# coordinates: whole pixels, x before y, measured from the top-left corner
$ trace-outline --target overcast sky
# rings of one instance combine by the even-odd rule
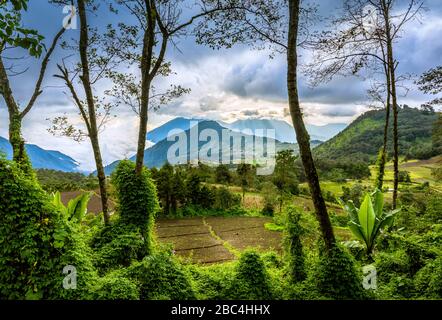
[[[289,121],[287,114],[286,67],[285,57],[278,55],[269,60],[269,51],[254,51],[242,45],[228,50],[216,50],[196,45],[193,38],[179,39],[178,48],[168,47],[167,58],[172,64],[174,75],[156,83],[162,88],[174,83],[192,89],[191,93],[164,107],[158,112],[150,114],[149,129],[154,128],[177,116],[214,119],[230,122],[239,119],[254,117],[274,118]],[[26,142],[36,144],[44,148],[59,150],[80,162],[82,170],[94,170],[94,163],[89,142],[76,143],[66,138],[54,137],[46,131],[51,123],[46,119],[65,114],[76,120],[77,112],[60,80],[53,78],[55,64],[67,53],[58,47],[52,60],[45,82],[45,89],[34,108],[25,118],[23,131]],[[329,123],[349,123],[367,109],[367,91],[371,82],[358,78],[337,78],[329,83],[313,88],[309,87],[305,76],[301,75],[299,83],[301,100],[307,123],[321,125]],[[420,20],[409,24],[396,48],[400,74],[409,73],[418,75],[434,66],[442,64],[442,0],[426,0],[428,10]],[[104,163],[108,164],[118,159],[132,156],[136,148],[138,118],[129,108],[121,106],[116,112],[117,116],[107,126],[101,135]],[[42,0],[33,0],[25,17],[26,27],[38,28],[49,40],[61,26],[64,15],[60,7],[55,7]],[[37,75],[39,61],[29,58],[20,62],[23,69],[30,67],[26,73],[11,79],[13,89],[19,103],[25,104],[31,94]],[[413,88],[408,95],[400,98],[400,103],[416,107],[430,99]],[[320,14],[325,18],[340,8],[341,0],[317,0]],[[0,136],[7,137],[7,112],[3,100],[0,100]],[[106,25],[116,17],[99,15],[89,18],[95,25]],[[301,52],[301,62],[309,61],[309,52]],[[68,30],[65,38],[75,37],[79,31]],[[320,22],[317,27],[321,28],[324,23]]]

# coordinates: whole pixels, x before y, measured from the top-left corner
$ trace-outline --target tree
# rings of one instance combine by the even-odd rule
[[[90,35],[91,31],[87,15],[87,5],[92,5],[92,9],[96,8],[92,3],[88,3],[84,0],[78,0],[77,5],[80,22],[80,35],[79,42],[74,44],[70,48],[78,52],[80,57],[80,62],[74,66],[73,70],[69,70],[64,63],[58,67],[60,73],[54,76],[63,80],[71,95],[73,100],[78,108],[83,121],[86,128],[86,132],[76,128],[68,122],[67,117],[60,117],[53,120],[54,126],[49,131],[54,133],[60,132],[64,135],[72,137],[78,141],[87,136],[90,140],[96,165],[100,191],[100,195],[104,221],[107,226],[110,222],[110,215],[108,205],[107,181],[105,173],[99,140],[99,133],[100,129],[108,119],[110,114],[111,105],[99,100],[94,94],[94,90],[93,85],[97,82],[102,79],[105,72],[114,66],[112,57],[108,56],[102,57],[97,54],[96,48],[91,47],[91,43],[104,45],[106,42],[108,47],[114,43],[109,41],[109,37],[101,38],[94,31],[92,41]],[[79,81],[84,92],[85,100],[82,99],[75,85],[75,80],[77,75],[79,75]],[[100,119],[100,107],[103,111],[103,115]]]
[[[242,196],[243,204],[245,204],[245,194],[247,190],[247,189],[251,187],[253,183],[255,174],[255,168],[250,164],[244,163],[242,163],[238,165],[237,170],[237,174],[239,178],[240,185],[242,189]]]
[[[222,164],[221,164],[215,168],[215,179],[217,183],[225,184],[229,185],[232,181],[232,176],[229,169],[226,165]]]
[[[138,67],[140,71],[140,80],[130,74],[121,74],[116,76],[117,85],[122,85],[123,91],[115,95],[119,98],[136,105],[139,113],[139,129],[136,159],[136,170],[137,174],[141,173],[144,161],[144,155],[147,131],[148,115],[150,108],[155,108],[152,100],[157,96],[161,104],[188,91],[180,87],[173,87],[165,93],[157,94],[153,86],[154,79],[158,76],[170,72],[170,64],[165,62],[165,56],[169,44],[176,44],[176,39],[186,35],[188,27],[192,25],[194,21],[214,12],[224,9],[215,1],[198,1],[190,5],[184,5],[182,0],[168,0],[164,1],[156,0],[116,0],[111,7],[117,13],[119,8],[127,10],[134,18],[135,24],[131,26],[119,24],[124,28],[137,35],[138,30],[142,30],[140,37],[135,37],[136,41],[134,48],[138,53],[132,53],[128,60]],[[185,9],[186,14],[182,14]]]
[[[173,192],[174,184],[174,169],[168,162],[159,170],[156,180],[158,195],[160,201],[161,201],[163,212],[166,216],[171,213]]]
[[[442,66],[438,66],[426,72],[422,75],[417,83],[419,89],[423,92],[427,94],[436,95],[442,93]],[[433,136],[433,148],[438,154],[442,154],[442,114],[439,113],[438,120],[434,123]],[[442,104],[442,97],[438,97],[423,105],[423,107],[431,107]]]
[[[310,188],[317,218],[319,222],[324,241],[327,249],[331,249],[335,244],[335,239],[325,203],[321,190],[317,173],[310,146],[310,138],[305,125],[299,99],[297,86],[298,60],[297,47],[304,42],[309,33],[308,28],[313,12],[312,8],[300,6],[300,0],[267,0],[233,0],[219,1],[211,0],[217,3],[223,2],[231,6],[229,10],[217,12],[208,15],[205,20],[199,23],[196,31],[198,43],[205,43],[214,48],[221,47],[231,47],[237,43],[245,43],[256,49],[261,49],[267,47],[274,49],[274,54],[283,53],[287,58],[287,75],[288,103],[293,125],[295,129],[302,162]]]
[[[0,25],[0,93],[5,101],[9,115],[9,140],[12,146],[13,152],[13,160],[24,170],[29,174],[32,174],[31,166],[25,148],[25,144],[22,134],[22,123],[24,118],[34,106],[38,98],[43,92],[42,85],[46,72],[49,61],[59,40],[65,32],[65,27],[61,28],[54,37],[50,45],[44,55],[40,65],[39,74],[34,87],[32,95],[22,110],[17,102],[10,84],[10,77],[22,73],[15,71],[13,64],[9,65],[5,65],[5,60],[14,60],[5,55],[8,49],[24,48],[30,56],[35,58],[39,58],[43,52],[44,47],[42,43],[43,37],[35,30],[27,29],[21,26],[21,12],[27,9],[27,0],[12,0],[0,2],[0,19],[2,23]]]
[[[281,212],[285,200],[291,195],[292,191],[298,187],[297,169],[295,163],[296,157],[293,152],[293,150],[285,150],[278,152],[276,158],[276,164],[273,176],[273,182],[277,188],[278,192],[279,212]]]
[[[384,133],[384,142],[379,159],[379,172],[377,182],[377,187],[382,187],[385,168],[388,125],[391,106],[393,113],[394,184],[393,201],[393,207],[396,207],[398,191],[399,157],[398,113],[399,109],[398,98],[398,88],[401,81],[405,80],[407,76],[398,76],[397,69],[399,63],[395,56],[394,47],[401,35],[401,32],[406,24],[416,18],[423,8],[423,0],[408,0],[404,11],[401,10],[397,0],[344,0],[344,11],[340,17],[334,20],[334,29],[321,34],[315,42],[313,47],[317,50],[315,58],[311,64],[310,70],[314,77],[315,82],[329,80],[336,75],[358,74],[361,70],[380,69],[385,80],[385,97],[386,119]]]

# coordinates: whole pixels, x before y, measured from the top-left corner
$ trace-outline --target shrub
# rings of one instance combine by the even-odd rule
[[[48,195],[41,188],[34,179],[22,171],[15,163],[0,159],[0,225],[0,299],[74,299],[87,298],[92,284],[97,277],[91,261],[91,253],[80,232],[78,224],[68,222],[66,217],[52,205]],[[75,266],[77,273],[77,290],[63,290],[64,267],[68,265]]]
[[[323,252],[320,256],[319,264],[315,276],[317,283],[318,290],[325,296],[334,299],[342,299],[346,300],[351,299],[362,299],[367,298],[367,293],[362,286],[362,277],[359,271],[357,272],[354,259],[340,247],[336,246],[329,251]]]
[[[156,187],[151,178],[148,169],[144,167],[140,175],[135,174],[135,164],[129,160],[121,161],[112,175],[112,184],[115,186],[118,205],[118,211],[120,215],[120,222],[125,225],[133,225],[140,228],[141,234],[144,239],[147,253],[151,252],[153,244],[152,237],[154,220],[154,216],[159,209]]]
[[[140,298],[147,300],[163,300],[167,299],[176,300],[182,300],[195,299],[195,294],[189,276],[183,266],[169,254],[165,252],[158,252],[146,257],[140,262],[136,262],[127,269],[127,276],[137,281],[140,285]]]
[[[94,300],[139,300],[139,291],[137,285],[131,279],[125,278],[122,274],[118,273],[110,273],[104,277],[99,279],[94,287],[92,296]]]
[[[227,210],[232,208],[237,207],[241,204],[241,198],[239,195],[232,193],[229,189],[225,187],[220,187],[222,188],[215,188],[214,191],[215,198],[214,209],[223,210]]]
[[[236,269],[235,279],[233,280],[231,292],[235,299],[259,300],[272,299],[272,293],[268,275],[265,266],[258,253],[250,250],[243,253],[241,256]]]
[[[437,258],[429,263],[418,272],[415,278],[415,286],[418,292],[424,295],[428,298],[437,299],[442,299],[442,255]]]
[[[111,269],[123,267],[128,267],[133,261],[140,260],[148,254],[147,247],[143,238],[141,229],[131,225],[124,225],[119,221],[113,225],[107,226],[100,230],[92,241],[92,246],[95,251],[95,264],[101,272],[107,271]]]
[[[284,242],[285,256],[288,262],[289,272],[292,281],[295,282],[303,281],[305,279],[306,275],[304,263],[305,258],[301,241],[301,236],[304,232],[304,231],[300,224],[301,214],[297,212],[295,208],[291,207],[286,211],[287,218],[286,225],[284,233]]]

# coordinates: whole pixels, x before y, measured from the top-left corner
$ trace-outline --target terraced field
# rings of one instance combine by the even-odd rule
[[[255,248],[261,251],[266,251],[271,250],[280,251],[281,233],[268,230],[264,227],[265,223],[271,222],[271,218],[249,217],[209,217],[205,218],[167,219],[157,220],[156,224],[157,237],[160,242],[172,244],[176,253],[181,256],[189,259],[193,262],[206,264],[223,262],[234,260],[239,253],[248,248]]]

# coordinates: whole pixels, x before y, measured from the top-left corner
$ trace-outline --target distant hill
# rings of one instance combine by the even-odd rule
[[[230,124],[226,123],[225,126],[234,131],[240,131],[246,129],[250,129],[256,133],[256,129],[274,129],[276,133],[275,139],[281,141],[281,142],[296,143],[296,135],[293,126],[283,120],[265,119],[252,119],[238,120]],[[328,140],[346,128],[347,124],[328,124],[323,126],[307,125],[307,131],[309,132],[311,140],[324,141]]]
[[[69,172],[73,172],[78,171],[79,164],[72,158],[58,151],[48,150],[43,149],[36,145],[30,144],[26,144],[25,147],[28,154],[30,158],[32,165],[35,169],[51,169],[61,171]],[[8,159],[12,159],[12,148],[8,140],[0,136],[0,152],[5,153]]]
[[[260,136],[258,129],[275,129],[275,139],[281,142],[292,143],[296,143],[296,138],[295,131],[292,125],[283,120],[267,119],[261,119],[249,118],[251,119],[239,120],[232,123],[228,123],[219,121],[218,122],[222,127],[227,128],[233,131],[241,131],[247,129],[251,130],[254,135]],[[147,135],[147,140],[156,143],[167,138],[169,132],[174,129],[189,130],[192,124],[198,123],[204,121],[210,121],[208,120],[183,118],[184,117],[179,117],[170,121],[151,131]],[[311,140],[322,141],[326,141],[328,140],[346,128],[347,124],[328,124],[323,126],[307,125],[307,129],[311,136]]]
[[[176,141],[168,141],[167,139],[163,139],[151,147],[145,150],[145,154],[144,162],[146,166],[150,168],[155,167],[162,167],[167,161],[168,152],[176,143]],[[240,137],[240,133],[230,130],[222,126],[217,121],[201,120],[198,124],[198,136],[204,130],[208,129],[215,133],[220,137],[221,137],[224,131],[233,137]],[[191,129],[184,131],[186,138],[187,153],[180,156],[180,163],[194,162],[198,161],[198,154],[197,150],[190,150],[190,134]],[[264,150],[266,150],[268,143],[274,141],[276,145],[276,152],[287,149],[292,149],[297,153],[297,144],[283,143],[279,141],[271,139],[263,139]],[[215,161],[218,162],[223,155],[230,153],[232,148],[221,148],[222,141],[219,141],[219,158]],[[116,161],[105,168],[106,174],[110,174],[115,169],[119,162],[120,161]],[[207,141],[203,141],[198,143],[198,150],[201,150],[202,147],[207,144]],[[264,155],[264,151],[259,149],[255,151],[257,155]],[[241,154],[234,153],[234,156],[237,160],[243,154],[240,150]],[[247,136],[248,139],[253,139],[250,141],[255,141],[256,137],[254,136]],[[311,141],[314,146],[319,144],[319,141]],[[135,160],[135,155],[129,159],[133,161]],[[244,139],[241,146],[244,146]],[[192,128],[196,133],[196,128]]]
[[[333,138],[314,149],[314,154],[319,157],[335,160],[343,159],[352,160],[360,160],[368,162],[375,161],[379,151],[383,144],[383,135],[385,119],[385,110],[373,110],[365,113],[359,117],[343,131]],[[425,158],[426,153],[431,158],[432,138],[433,125],[438,117],[437,113],[431,113],[408,107],[400,108],[398,115],[399,147],[400,155],[412,157],[418,157]],[[392,155],[392,119],[390,122],[389,150],[389,154]]]

